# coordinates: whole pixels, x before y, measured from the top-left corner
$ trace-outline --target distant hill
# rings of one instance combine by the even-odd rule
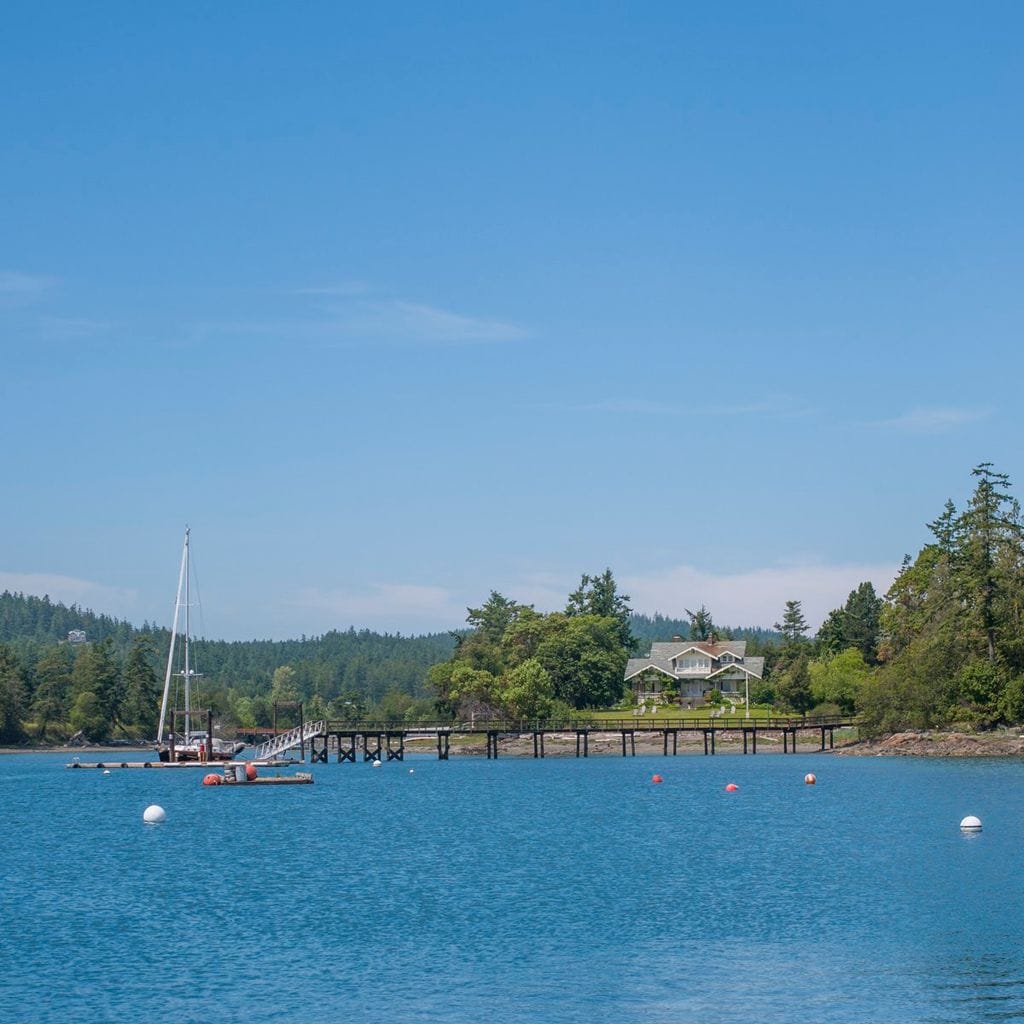
[[[431,665],[448,659],[454,649],[454,638],[448,633],[407,636],[352,629],[329,632],[319,636],[283,641],[258,640],[237,642],[196,640],[193,653],[197,670],[214,686],[234,688],[249,696],[269,692],[274,669],[286,664],[295,669],[295,685],[306,698],[317,692],[327,700],[344,692],[355,692],[376,700],[393,688],[419,697],[426,694],[426,675]],[[88,642],[110,638],[119,652],[124,655],[138,634],[149,634],[157,651],[165,658],[171,631],[145,623],[139,628],[125,621],[33,596],[4,591],[0,596],[0,642],[9,643],[26,663],[35,663],[41,649],[68,640],[71,631],[83,631]]]

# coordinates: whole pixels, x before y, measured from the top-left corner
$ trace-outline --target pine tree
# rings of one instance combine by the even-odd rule
[[[631,633],[630,622],[631,610],[629,604],[629,596],[619,593],[611,569],[607,567],[604,572],[596,576],[583,575],[579,587],[569,595],[565,613],[567,616],[588,615],[615,619],[618,623],[618,630],[622,646],[628,651],[636,650],[637,642]]]
[[[142,635],[136,638],[125,662],[123,674],[124,703],[121,714],[124,721],[140,728],[145,735],[155,734],[158,718],[158,704],[160,693],[160,685],[154,662],[156,656],[149,636]]]
[[[22,719],[24,711],[25,688],[21,668],[13,651],[7,644],[0,644],[0,743],[20,743],[25,737]]]
[[[686,613],[690,620],[689,639],[703,641],[711,640],[715,635],[715,628],[710,611],[702,604],[695,612],[685,608]]]
[[[37,725],[37,738],[44,741],[49,723],[62,721],[67,717],[69,696],[71,688],[71,664],[67,645],[58,645],[49,649],[37,662],[35,672],[36,686],[31,710]]]
[[[801,601],[797,600],[790,600],[786,602],[782,622],[774,623],[774,628],[779,631],[783,638],[784,646],[800,646],[806,642],[808,625],[802,611]]]

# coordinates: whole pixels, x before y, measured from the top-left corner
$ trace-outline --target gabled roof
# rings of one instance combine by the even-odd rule
[[[727,672],[734,670],[739,670],[751,677],[761,679],[763,673],[764,657],[753,657],[744,660],[742,663],[731,663],[724,665],[719,669],[711,673],[707,678],[712,679],[721,674]]]
[[[661,659],[647,658],[628,659],[623,681],[627,681],[633,677],[649,669],[654,669],[661,672],[674,679],[676,678],[670,662],[666,662]]]

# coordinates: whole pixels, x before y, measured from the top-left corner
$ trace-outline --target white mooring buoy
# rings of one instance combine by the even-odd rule
[[[376,768],[381,767],[382,763],[380,760],[374,760],[372,764],[373,767]]]
[[[963,832],[980,832],[982,829],[982,821],[977,817],[972,815],[968,815],[960,822],[960,830]]]
[[[143,817],[144,822],[148,824],[154,824],[166,822],[166,813],[164,809],[158,805],[150,805],[145,809]]]

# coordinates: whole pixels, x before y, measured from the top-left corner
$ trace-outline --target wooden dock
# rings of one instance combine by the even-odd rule
[[[455,724],[434,723],[401,725],[369,722],[352,723],[326,722],[317,734],[304,740],[302,747],[309,746],[311,763],[327,763],[332,754],[338,763],[355,763],[360,754],[363,761],[403,761],[408,740],[435,740],[438,760],[449,760],[453,738],[467,736],[484,739],[487,759],[497,759],[502,738],[532,738],[533,758],[545,758],[545,740],[555,736],[575,739],[575,757],[589,758],[591,738],[616,736],[620,739],[622,756],[636,756],[636,735],[660,737],[663,756],[678,755],[681,735],[694,734],[703,742],[703,754],[712,757],[725,738],[742,744],[742,754],[757,754],[758,737],[781,738],[783,754],[797,753],[798,735],[804,740],[804,750],[834,750],[836,730],[856,728],[859,720],[849,716],[738,718],[730,717],[664,719],[655,723],[629,719],[537,723],[506,721]]]

